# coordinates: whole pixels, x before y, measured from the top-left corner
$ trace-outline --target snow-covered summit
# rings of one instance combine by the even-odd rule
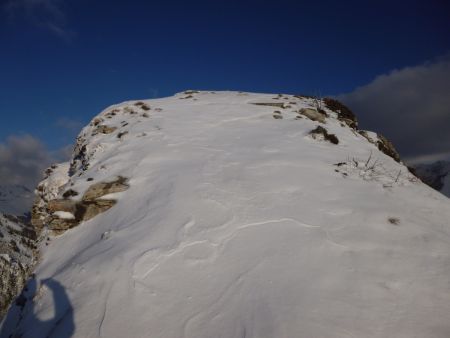
[[[30,295],[20,317],[8,316],[3,333],[17,332],[24,337],[144,337],[185,338],[234,337],[449,337],[450,286],[448,282],[450,257],[450,205],[446,198],[417,180],[402,163],[384,153],[395,154],[395,150],[378,134],[358,131],[351,115],[332,110],[321,100],[287,95],[189,91],[167,98],[127,102],[109,107],[92,120],[79,134],[71,163],[57,166],[37,188],[39,199],[34,210],[33,221],[47,245],[42,245],[42,259],[36,270],[37,292]]]

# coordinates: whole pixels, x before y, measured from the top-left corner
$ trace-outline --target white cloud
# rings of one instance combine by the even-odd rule
[[[59,161],[67,160],[68,157],[67,146],[56,152],[50,152],[41,141],[29,135],[15,135],[9,137],[4,143],[0,143],[0,185],[22,185],[32,190],[42,178],[44,170],[53,163]]]
[[[68,161],[71,157],[73,153],[74,146],[75,145],[71,144],[63,147],[52,152],[51,154],[52,156],[58,163]]]
[[[435,153],[428,155],[424,155],[411,157],[406,159],[406,162],[410,165],[426,164],[430,164],[439,161],[445,160],[450,161],[450,151],[446,151],[448,152],[439,153]]]
[[[422,65],[395,70],[388,74],[380,75],[367,85],[357,88],[353,92],[337,96],[337,98],[349,106],[357,115],[360,121],[360,127],[380,132],[389,138],[396,146],[404,159],[416,162],[421,158],[444,159],[450,157],[450,55],[432,62],[428,62]]]
[[[64,5],[64,0],[6,0],[6,2],[3,6],[4,11],[6,12],[11,20],[21,18],[29,21],[36,26],[43,27],[57,36],[67,41],[73,37],[74,33],[68,28],[66,16],[63,9]]]
[[[55,126],[61,128],[65,129],[71,132],[75,132],[78,133],[81,129],[83,126],[83,124],[79,121],[75,120],[65,117],[61,117],[55,122]]]

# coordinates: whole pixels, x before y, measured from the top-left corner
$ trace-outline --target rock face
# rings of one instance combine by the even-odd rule
[[[39,183],[36,189],[36,199],[32,209],[32,217],[31,222],[35,229],[37,234],[40,235],[42,231],[47,224],[49,219],[48,203],[52,200],[56,199],[63,188],[69,180],[69,163],[61,163],[63,164],[54,165],[46,170],[46,175],[43,181]]]
[[[6,311],[9,305],[20,292],[24,286],[37,260],[37,248],[35,242],[36,236],[32,228],[28,225],[20,221],[17,217],[0,214],[0,322]]]
[[[387,138],[380,134],[378,134],[378,142],[377,144],[380,151],[391,157],[398,162],[400,161],[400,156],[394,146]]]
[[[383,135],[372,132],[361,130],[359,130],[359,133],[363,136],[370,142],[376,145],[380,151],[381,151],[385,154],[391,157],[396,161],[399,162],[400,160],[400,156],[399,154],[392,143],[386,138]]]
[[[87,179],[77,192],[73,186],[73,179],[82,175],[90,166],[90,160],[96,151],[96,147],[92,150],[87,142],[87,138],[82,134],[77,139],[71,164],[65,163],[53,166],[46,171],[46,177],[36,188],[37,198],[32,211],[32,223],[39,235],[45,226],[55,235],[61,234],[67,230],[76,226],[82,222],[90,219],[114,206],[116,202],[114,199],[102,198],[106,195],[125,191],[128,187],[126,178],[120,176],[114,177],[106,177],[104,181],[95,183],[91,180]],[[96,117],[90,124],[89,135],[94,137],[100,134],[107,135],[112,133],[118,128],[105,126],[99,124],[105,119]]]
[[[106,125],[98,125],[95,131],[94,130],[94,135],[98,133],[107,134],[109,134],[113,132],[118,128],[114,127],[110,127]]]
[[[114,206],[116,202],[114,199],[107,199],[103,196],[127,190],[129,186],[126,182],[126,178],[120,176],[116,179],[109,182],[102,182],[91,185],[84,194],[81,200],[59,199],[50,200],[47,205],[48,213],[49,217],[47,221],[49,229],[55,234],[60,234],[71,228],[75,227],[82,222],[89,220]]]
[[[339,120],[344,122],[345,123],[350,127],[354,129],[358,129],[358,123],[357,119],[355,115],[349,108],[339,101],[335,99],[329,98],[325,98],[324,97],[323,102],[325,104],[326,108],[338,114],[338,118]]]
[[[325,123],[325,122],[327,115],[322,111],[317,110],[313,108],[301,108],[298,113],[307,117],[313,121],[317,121],[321,123]]]
[[[120,176],[110,181],[95,183],[88,186],[81,199],[77,199],[78,193],[72,189],[65,190],[67,185],[70,185],[70,178],[64,175],[61,171],[54,171],[39,185],[37,190],[39,195],[33,209],[32,222],[39,235],[42,231],[45,224],[53,234],[60,234],[84,221],[90,220],[97,215],[111,208],[116,202],[114,199],[102,198],[107,195],[127,190],[128,186],[126,178]],[[67,170],[67,164],[63,166],[62,170]]]
[[[287,104],[283,102],[256,102],[251,104],[262,106],[268,106],[280,108],[286,108],[287,106]]]
[[[321,126],[317,126],[315,129],[310,132],[311,136],[315,139],[322,139],[327,141],[333,144],[339,144],[339,141],[336,135],[334,134],[329,134],[327,130],[323,127]]]

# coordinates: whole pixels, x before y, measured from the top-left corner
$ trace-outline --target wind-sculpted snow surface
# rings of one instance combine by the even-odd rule
[[[298,113],[302,108],[316,109],[314,100],[300,97],[230,92],[199,92],[191,91],[168,98],[125,103],[110,107],[95,118],[80,134],[67,182],[59,192],[76,201],[94,184],[124,177],[129,189],[103,197],[118,201],[112,208],[52,239],[49,245],[43,248],[42,261],[35,272],[37,282],[51,278],[64,287],[73,310],[73,337],[231,338],[354,337],[450,337],[450,287],[450,205],[447,199],[415,179],[404,166],[379,151],[377,146],[338,119],[337,114],[325,108],[323,122]],[[31,312],[26,310],[14,329],[25,337],[47,337],[49,333],[38,325],[31,331],[27,326],[33,315],[43,321],[54,316],[53,293],[44,286],[38,288]],[[338,144],[311,137],[310,132],[320,125],[339,139]]]

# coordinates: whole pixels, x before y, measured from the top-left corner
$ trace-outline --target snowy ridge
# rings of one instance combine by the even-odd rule
[[[316,118],[317,100],[292,96],[228,92],[198,92],[192,91],[161,99],[127,102],[107,108],[81,131],[66,181],[59,182],[56,197],[79,202],[94,184],[125,177],[129,189],[102,197],[118,201],[110,209],[50,240],[49,245],[42,248],[42,260],[36,271],[37,292],[26,306],[21,320],[10,318],[7,326],[26,337],[162,337],[166,338],[255,337],[449,337],[450,289],[448,268],[450,261],[450,206],[448,199],[423,184],[410,174],[405,166],[379,151],[377,146],[341,121],[337,113],[322,106]],[[63,306],[53,302],[55,289],[46,284],[48,279],[56,281],[68,296]],[[338,139],[337,145],[309,134],[319,126]],[[58,210],[56,216],[72,217]]]

